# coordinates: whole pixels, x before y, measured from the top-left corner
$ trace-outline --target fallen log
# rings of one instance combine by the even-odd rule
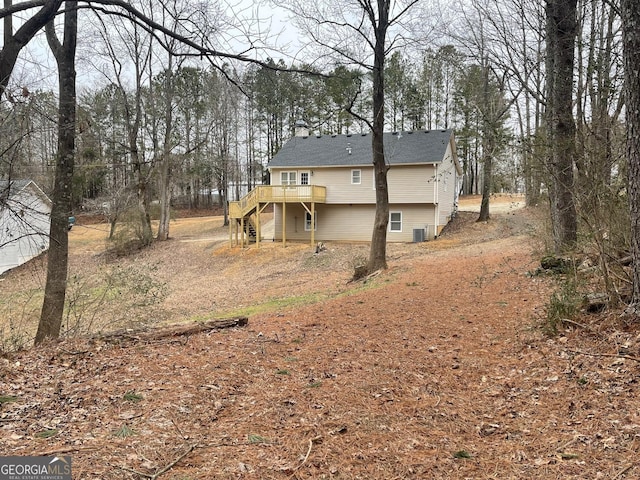
[[[186,336],[203,333],[211,331],[229,328],[246,326],[248,323],[248,318],[243,316],[225,319],[214,319],[203,322],[199,322],[184,324],[177,324],[154,328],[131,329],[121,330],[93,337],[93,339],[109,342],[128,341],[151,341],[169,338]]]

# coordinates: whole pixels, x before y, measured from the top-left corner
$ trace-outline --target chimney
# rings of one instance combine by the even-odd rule
[[[307,124],[303,119],[302,121],[301,119],[296,121],[295,126],[295,136],[298,137],[308,137],[309,135],[309,129]]]

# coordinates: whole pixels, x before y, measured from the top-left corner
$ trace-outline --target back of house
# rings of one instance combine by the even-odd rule
[[[293,191],[311,185],[326,188],[326,199],[310,208],[303,202],[286,204],[274,202],[275,239],[281,239],[283,235],[292,240],[307,240],[313,227],[316,241],[369,241],[372,234],[376,203],[371,134],[337,135],[309,135],[303,131],[288,141],[269,163],[271,184]],[[389,218],[387,240],[391,242],[410,242],[436,237],[456,212],[459,182],[462,173],[457,157],[453,130],[433,130],[427,131],[384,133],[385,159],[388,164]]]

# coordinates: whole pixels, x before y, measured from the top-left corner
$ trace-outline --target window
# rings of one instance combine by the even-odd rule
[[[311,216],[309,212],[305,212],[305,231],[311,231]],[[318,226],[317,217],[317,212],[314,212],[314,220],[315,218],[314,227],[314,231],[317,231],[317,224]]]
[[[361,184],[361,170],[351,170],[351,184]]]
[[[300,185],[308,185],[310,184],[309,179],[309,172],[301,172],[300,175]]]
[[[402,213],[400,212],[390,212],[389,223],[389,230],[392,232],[402,232]]]
[[[282,172],[281,173],[281,184],[284,185],[296,185],[296,172],[294,171],[286,172],[288,171],[284,171]]]

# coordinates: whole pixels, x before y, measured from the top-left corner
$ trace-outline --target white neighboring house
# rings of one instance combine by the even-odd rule
[[[49,237],[51,206],[51,201],[32,180],[0,181],[0,275],[8,270],[19,266],[46,251],[49,246]]]

